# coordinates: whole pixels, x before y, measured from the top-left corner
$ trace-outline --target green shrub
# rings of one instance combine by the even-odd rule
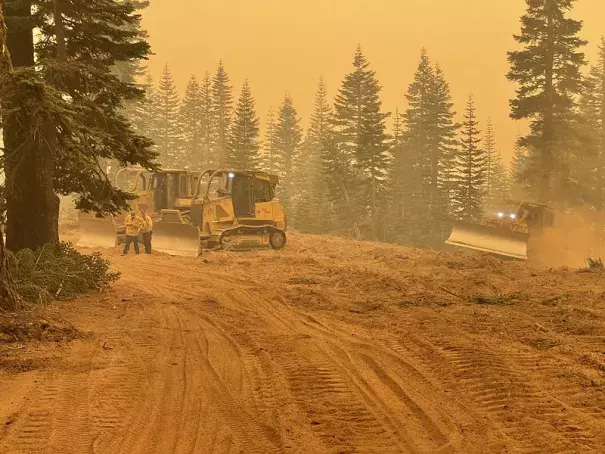
[[[65,298],[86,293],[92,290],[102,290],[118,279],[120,274],[109,270],[109,262],[98,253],[89,254],[83,254],[74,249],[73,244],[64,242],[54,245],[48,244],[36,251],[25,249],[10,255],[9,263],[17,291],[25,300],[33,303],[46,302],[55,298]]]

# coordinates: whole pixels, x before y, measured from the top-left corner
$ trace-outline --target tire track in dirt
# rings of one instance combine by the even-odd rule
[[[318,348],[314,339],[307,335],[289,335],[273,339],[273,349],[271,353],[285,373],[290,389],[299,405],[305,413],[316,435],[329,452],[409,452],[409,447],[401,444],[392,435],[392,430],[376,417],[355,389],[340,372],[331,359]]]
[[[221,357],[214,358],[210,355],[217,345],[231,342],[226,340],[225,333],[192,312],[188,311],[179,316],[188,318],[190,326],[197,327],[187,333],[187,344],[194,347],[192,353],[200,364],[201,379],[200,383],[204,391],[206,399],[211,402],[221,423],[229,427],[234,436],[234,440],[245,452],[256,453],[283,452],[283,441],[278,431],[273,427],[258,421],[257,417],[246,404],[240,395],[241,389],[233,389],[218,372],[216,364],[226,359]],[[236,367],[245,369],[246,365],[241,353],[232,347],[236,357]],[[203,433],[207,429],[198,426],[198,432]]]
[[[515,353],[507,353],[507,360],[514,364],[527,373],[540,378],[541,389],[548,390],[548,394],[554,398],[583,424],[588,420],[591,426],[601,428],[601,434],[599,439],[605,446],[605,397],[602,392],[598,392],[587,383],[586,377],[583,384],[576,381],[568,375],[576,370],[576,365],[570,362],[568,358],[554,357],[534,354],[530,351],[519,351]],[[577,439],[578,443],[589,446],[589,441],[592,437],[584,434],[582,430],[575,435],[567,435],[572,439]],[[572,432],[577,430],[576,426],[572,423],[567,429]]]
[[[300,368],[293,368],[288,364],[284,365],[277,357],[277,361],[290,375],[290,387],[299,398],[311,391],[317,391],[317,395],[327,399],[320,406],[327,408],[327,413],[335,414],[350,426],[355,424],[355,419],[348,420],[341,415],[358,412],[361,416],[361,426],[354,431],[366,440],[355,440],[355,449],[364,452],[364,443],[373,446],[380,446],[382,450],[406,451],[413,452],[418,450],[417,444],[427,446],[433,452],[449,444],[448,438],[420,406],[411,398],[401,399],[406,409],[396,411],[390,396],[385,393],[386,388],[400,398],[405,393],[377,364],[374,371],[377,378],[384,379],[370,381],[362,371],[369,368],[363,361],[351,362],[350,355],[361,358],[357,351],[361,345],[352,341],[353,332],[325,326],[313,317],[294,310],[270,298],[270,294],[263,294],[263,298],[248,290],[239,290],[230,292],[237,300],[247,300],[252,302],[251,306],[262,312],[265,319],[274,323],[272,331],[282,333],[282,339],[289,332],[299,333],[293,342],[300,343],[307,339],[313,344],[313,358],[317,357],[320,364],[309,364],[309,346],[295,355],[286,347],[285,357],[297,358]],[[299,383],[305,383],[305,375],[301,368],[309,370],[314,377],[317,369],[327,377],[326,383],[328,387],[316,389],[314,383],[309,389]],[[391,418],[395,413],[399,416],[406,415],[406,424],[414,429],[412,435],[403,430],[400,422]],[[331,385],[335,386],[335,394],[343,396],[342,402],[331,409]],[[389,434],[387,438],[367,431],[363,423],[368,421],[374,427],[381,427],[379,433]],[[303,400],[302,404],[308,414],[317,417],[314,402],[308,403]],[[269,341],[271,355],[275,357],[276,341]],[[338,429],[335,433],[321,435],[324,439],[330,436],[339,437]],[[346,408],[345,401],[351,402],[352,408]],[[301,367],[301,355],[307,360]],[[345,356],[346,360],[338,359]]]
[[[8,435],[5,441],[1,446],[3,446],[2,451],[8,454],[24,452],[36,453],[48,451],[48,443],[52,430],[53,416],[55,403],[60,393],[60,387],[51,377],[40,386],[35,398],[30,399],[25,414],[21,413]]]
[[[73,454],[92,452],[89,400],[91,363],[92,357],[95,353],[95,349],[91,344],[86,344],[76,350],[75,355],[83,359],[82,363],[76,365],[78,371],[71,373],[66,377],[61,377],[61,390],[55,402],[53,418],[53,427],[49,441],[49,451]]]
[[[324,447],[330,449],[354,449],[360,452],[401,452],[402,448],[392,439],[383,426],[366,407],[363,401],[332,366],[331,360],[320,352],[316,352],[313,360],[309,361],[309,351],[296,355],[291,352],[276,355],[274,350],[276,343],[269,338],[265,345],[271,345],[271,355],[285,375],[287,382],[296,402],[301,406],[307,417],[323,410],[323,425],[307,421],[321,441]],[[224,289],[221,299],[231,299],[229,307],[258,314],[263,321],[269,333],[291,332],[296,321],[275,311],[260,298],[245,289],[233,287],[230,283],[222,281],[215,276],[211,283],[215,290]],[[198,277],[195,283],[182,292],[181,296],[199,297],[196,287],[202,278]],[[174,292],[174,287],[161,285],[155,288],[166,295]],[[345,393],[340,399],[335,396]]]
[[[127,281],[139,289],[148,288],[156,297],[179,303],[171,306],[175,316],[181,325],[180,329],[183,334],[182,342],[188,364],[183,380],[193,382],[191,388],[201,391],[201,397],[197,402],[189,397],[185,400],[191,409],[185,409],[184,414],[194,411],[201,415],[199,424],[189,420],[185,432],[190,436],[179,439],[188,439],[187,446],[183,442],[175,447],[176,452],[204,452],[216,450],[220,452],[228,452],[239,447],[247,452],[281,452],[283,448],[283,440],[278,430],[266,423],[258,423],[258,415],[241,399],[245,388],[251,388],[250,378],[254,373],[251,362],[246,360],[238,342],[215,323],[206,317],[201,317],[197,310],[186,309],[188,299],[194,300],[198,305],[209,293],[209,288],[216,287],[216,282],[193,278],[184,289],[178,280],[156,281],[150,287],[147,275],[161,271],[154,266],[138,267],[135,273],[129,273]],[[189,365],[196,365],[193,369]]]
[[[583,428],[582,420],[572,413],[560,402],[551,395],[539,388],[534,387],[526,377],[508,366],[501,356],[468,347],[445,346],[443,352],[454,369],[454,379],[459,386],[465,390],[470,400],[488,415],[514,443],[516,448],[529,452],[537,452],[546,448],[551,453],[564,452],[575,449],[588,450],[595,449],[594,436],[591,431]],[[539,420],[532,415],[541,415]]]

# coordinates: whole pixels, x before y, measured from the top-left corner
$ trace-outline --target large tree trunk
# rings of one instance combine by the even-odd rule
[[[14,289],[13,281],[11,276],[5,249],[3,233],[0,228],[0,310],[14,310],[18,308],[20,300]],[[7,77],[11,68],[10,54],[6,45],[6,29],[3,12],[4,6],[4,0],[0,0],[0,77],[3,78]]]
[[[46,146],[42,147],[37,146],[40,142],[34,138],[34,134],[43,134],[48,140],[47,144],[53,142],[54,131],[47,125],[34,133],[34,127],[41,122],[39,118],[24,118],[17,122],[12,115],[4,124],[5,152],[5,167],[7,211],[6,247],[14,252],[26,248],[35,249],[47,243],[59,243],[58,229],[59,199],[55,193],[53,184],[54,170],[54,159],[52,150]],[[34,67],[33,27],[31,23],[31,1],[22,1],[16,5],[4,6],[6,17],[17,17],[22,26],[9,29],[7,35],[7,43],[14,67]],[[19,100],[14,100],[17,108]]]

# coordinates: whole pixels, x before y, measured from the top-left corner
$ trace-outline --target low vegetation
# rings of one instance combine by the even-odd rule
[[[24,249],[15,254],[9,253],[9,265],[17,293],[27,302],[34,303],[45,303],[58,298],[66,298],[86,293],[93,290],[102,291],[113,282],[120,278],[120,273],[110,271],[108,262],[99,253],[83,254],[77,251],[72,244],[63,242],[55,245],[49,244],[35,251]]]

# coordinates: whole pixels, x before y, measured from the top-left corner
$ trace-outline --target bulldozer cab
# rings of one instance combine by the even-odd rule
[[[276,182],[272,183],[271,179],[276,177],[262,173],[248,172],[240,172],[226,171],[219,175],[213,175],[209,187],[210,193],[214,192],[219,197],[230,197],[232,201],[235,218],[246,217],[255,217],[255,204],[272,201],[274,195],[274,189]]]
[[[181,171],[177,170],[171,171],[156,172],[151,179],[151,189],[153,192],[153,211],[159,213],[163,209],[170,209],[174,207],[177,200],[182,199],[189,199],[191,196],[191,175],[186,171]]]
[[[553,209],[545,205],[535,204],[527,202],[522,202],[517,210],[516,217],[520,222],[524,222],[529,229],[533,231],[551,227],[554,225],[554,214]]]

